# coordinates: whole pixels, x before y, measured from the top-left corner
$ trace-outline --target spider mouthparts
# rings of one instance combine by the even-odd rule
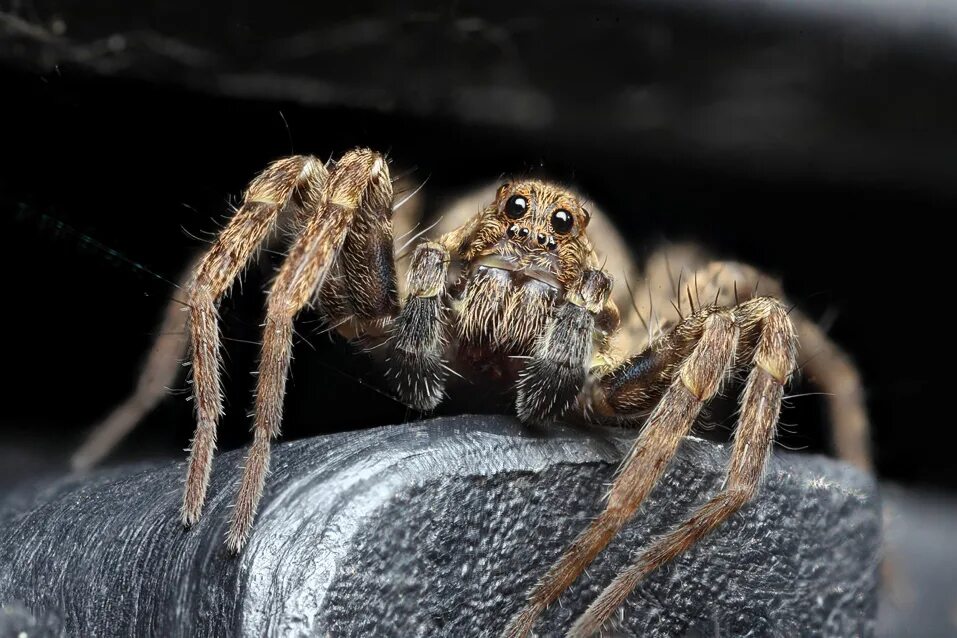
[[[491,254],[476,259],[474,263],[475,272],[482,272],[487,269],[506,271],[515,275],[540,282],[559,292],[563,291],[563,286],[555,274],[550,271],[531,265],[526,265],[515,259],[504,255],[496,254]]]

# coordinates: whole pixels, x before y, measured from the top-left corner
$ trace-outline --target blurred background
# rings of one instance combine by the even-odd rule
[[[359,144],[388,152],[395,172],[411,169],[432,210],[463,189],[512,173],[533,172],[573,183],[617,220],[640,258],[662,241],[698,240],[722,256],[748,261],[782,278],[793,300],[825,325],[861,367],[871,409],[878,472],[907,506],[943,526],[924,542],[924,559],[957,561],[952,548],[937,541],[957,529],[952,494],[957,485],[945,389],[951,367],[949,227],[957,196],[957,7],[947,2],[782,1],[537,3],[465,2],[330,3],[285,7],[249,2],[102,2],[0,1],[0,213],[2,217],[4,408],[0,420],[0,485],[62,470],[87,429],[130,391],[176,279],[222,222],[249,179],[272,159],[295,152],[331,157]],[[421,418],[388,397],[373,368],[347,345],[321,334],[321,326],[308,316],[302,320],[283,430],[289,438]],[[222,306],[227,362],[227,415],[221,425],[221,446],[245,444],[263,296],[276,259],[267,254]],[[111,460],[181,456],[193,429],[183,380]],[[783,420],[794,427],[780,439],[784,447],[826,452],[826,426],[819,396],[793,398]],[[957,595],[948,569],[949,590],[934,589],[938,628],[957,628]]]

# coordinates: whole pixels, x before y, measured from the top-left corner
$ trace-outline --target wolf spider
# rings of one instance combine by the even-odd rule
[[[485,375],[515,383],[515,409],[522,422],[545,422],[561,417],[642,428],[610,487],[602,510],[542,577],[504,630],[505,636],[529,635],[538,616],[568,588],[641,506],[705,406],[734,372],[747,373],[725,486],[671,532],[653,541],[600,595],[572,627],[569,635],[586,636],[598,631],[642,579],[711,532],[756,494],[773,442],[784,390],[798,366],[798,340],[813,356],[804,363],[809,376],[827,393],[839,455],[861,466],[868,466],[867,421],[858,374],[843,352],[800,312],[789,308],[775,280],[742,263],[711,261],[695,246],[670,247],[653,254],[640,277],[629,261],[627,247],[599,211],[586,209],[577,193],[554,183],[520,178],[480,192],[481,208],[470,198],[443,217],[433,239],[419,242],[408,262],[396,259],[393,235],[393,183],[385,157],[369,149],[355,149],[329,164],[305,155],[277,160],[251,182],[236,213],[192,270],[187,282],[187,329],[197,424],[191,447],[180,519],[188,527],[198,520],[206,497],[218,420],[223,411],[217,304],[285,216],[295,229],[288,252],[269,291],[254,407],[254,439],[246,460],[226,545],[238,553],[248,537],[267,474],[271,441],[279,432],[296,315],[310,305],[343,336],[382,346],[388,368],[385,377],[400,400],[416,410],[429,411],[442,401],[450,374]],[[80,466],[95,461],[156,402],[173,379],[176,359],[186,345],[175,329],[184,313],[170,311],[135,394],[112,414],[76,458]],[[613,274],[641,284],[613,287]]]

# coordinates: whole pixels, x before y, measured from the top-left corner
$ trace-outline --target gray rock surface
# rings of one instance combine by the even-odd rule
[[[222,545],[242,451],[229,452],[218,457],[205,516],[195,529],[185,532],[176,521],[184,463],[128,466],[11,491],[0,502],[0,629],[17,630],[16,623],[34,623],[29,635],[206,635],[463,636],[495,635],[531,585],[599,507],[599,499],[628,443],[610,434],[555,427],[546,433],[527,430],[506,417],[447,418],[279,444],[254,534],[240,558],[229,557]],[[630,598],[619,628],[624,635],[663,636],[872,635],[876,616],[876,571],[880,541],[880,512],[873,480],[839,463],[815,456],[777,453],[761,496],[710,538],[643,583]],[[690,438],[646,507],[539,625],[540,635],[558,635],[648,538],[672,526],[720,485],[728,448]]]

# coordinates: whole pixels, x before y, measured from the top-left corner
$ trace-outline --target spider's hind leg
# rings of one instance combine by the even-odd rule
[[[167,303],[161,322],[155,332],[156,336],[138,376],[133,392],[120,403],[114,406],[109,413],[90,430],[83,442],[72,455],[70,462],[75,471],[86,471],[98,464],[111,453],[122,441],[167,395],[170,387],[175,383],[181,372],[181,363],[187,349],[186,310],[182,301],[175,298]],[[192,267],[181,283],[181,288],[185,288],[191,276]]]

